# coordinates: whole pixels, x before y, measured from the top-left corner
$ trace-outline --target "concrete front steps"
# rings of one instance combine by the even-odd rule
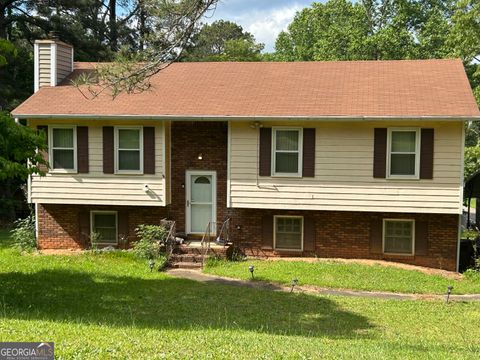
[[[202,250],[200,242],[189,242],[184,244],[178,245],[174,250],[170,260],[170,268],[189,269],[202,269]],[[227,247],[221,246],[214,244],[210,244],[210,248],[206,252],[204,260],[206,261],[208,257],[215,256],[215,257],[226,258],[226,253]]]

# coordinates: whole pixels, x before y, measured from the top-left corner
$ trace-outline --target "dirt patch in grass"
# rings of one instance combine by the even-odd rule
[[[393,267],[408,270],[415,270],[423,273],[429,275],[437,275],[442,276],[446,278],[455,280],[459,280],[463,278],[462,274],[456,272],[439,269],[425,267],[395,262],[381,260],[363,259],[354,259],[332,258],[319,258],[305,257],[301,258],[295,257],[288,258],[290,257],[272,258],[274,257],[263,260],[274,261],[301,261],[311,263],[320,262],[343,263],[354,263],[364,265],[371,265],[369,266],[377,265],[389,267]]]

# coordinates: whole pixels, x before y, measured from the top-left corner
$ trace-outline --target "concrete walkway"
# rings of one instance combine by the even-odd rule
[[[446,295],[428,294],[408,294],[385,292],[375,292],[356,290],[341,290],[302,285],[297,285],[293,292],[298,292],[325,295],[343,296],[397,300],[441,300],[445,301]],[[234,286],[238,286],[275,291],[290,292],[292,288],[287,286],[260,281],[248,281],[217,276],[203,273],[199,270],[181,269],[170,269],[166,272],[175,277],[201,282],[213,283]],[[473,294],[469,295],[450,295],[450,301],[480,301],[480,294]]]

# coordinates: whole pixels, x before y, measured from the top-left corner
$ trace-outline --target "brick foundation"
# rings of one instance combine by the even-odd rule
[[[455,270],[456,266],[458,215],[422,214],[402,214],[359,212],[313,211],[287,211],[244,209],[228,209],[232,218],[231,227],[231,237],[248,255],[261,256],[312,256],[312,253],[285,252],[262,248],[262,217],[266,215],[297,215],[313,217],[315,224],[315,255],[328,258],[347,258],[380,259],[449,270]],[[162,218],[167,217],[167,208],[147,207],[89,206],[39,204],[38,218],[39,230],[38,244],[41,249],[53,248],[60,249],[71,249],[84,248],[89,245],[80,234],[79,215],[81,211],[100,210],[116,210],[128,214],[128,237],[130,242],[135,239],[134,228],[143,223],[158,224]],[[370,253],[370,224],[374,218],[407,218],[428,223],[428,253],[424,256],[396,256]]]
[[[454,271],[456,267],[458,224],[458,215],[444,214],[410,214],[330,211],[288,211],[245,209],[235,209],[232,218],[232,236],[238,244],[248,255],[261,256],[312,256],[312,254],[293,252],[278,251],[262,248],[262,217],[266,215],[296,215],[313,217],[315,224],[315,256],[330,258],[347,258],[380,259]],[[411,256],[377,254],[370,252],[370,228],[372,220],[384,218],[407,218],[428,223],[428,254],[424,256]]]
[[[129,241],[135,240],[135,228],[140,224],[159,224],[161,219],[167,217],[167,209],[163,207],[152,207],[104,206],[62,205],[54,204],[38,204],[38,245],[40,249],[82,249],[88,247],[88,240],[82,233],[79,219],[82,212],[87,212],[99,210],[120,211],[126,214],[128,233],[127,237]]]

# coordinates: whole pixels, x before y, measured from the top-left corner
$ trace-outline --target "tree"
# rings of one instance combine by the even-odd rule
[[[37,134],[34,130],[27,127],[16,124],[10,116],[5,112],[0,112],[0,185],[2,189],[0,193],[0,215],[4,216],[11,220],[15,217],[14,208],[13,194],[19,186],[25,182],[29,174],[37,173],[43,174],[38,165],[48,165],[41,154],[37,149],[41,151],[46,149],[45,134]]]
[[[253,35],[243,30],[242,26],[230,21],[219,20],[209,24],[205,24],[193,35],[191,40],[187,46],[182,57],[182,61],[258,61],[260,58],[260,53],[264,46],[256,43]]]
[[[330,0],[325,3],[313,3],[312,7],[304,9],[297,14],[286,32],[282,32],[277,39],[275,47],[277,59],[290,61],[301,60],[360,60],[434,58],[443,57],[449,52],[445,44],[449,32],[451,8],[450,0],[385,0],[381,1],[369,0],[353,3],[346,0]]]

